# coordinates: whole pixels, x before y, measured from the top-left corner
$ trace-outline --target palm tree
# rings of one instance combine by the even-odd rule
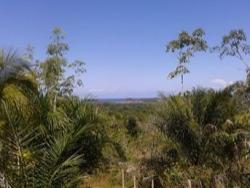
[[[0,171],[5,180],[5,184],[13,188],[18,187],[50,188],[55,187],[78,187],[82,172],[79,167],[83,162],[83,155],[77,150],[73,152],[69,152],[71,147],[75,144],[77,139],[88,130],[88,127],[84,127],[80,128],[76,131],[73,125],[61,125],[68,128],[48,131],[43,127],[50,127],[47,125],[41,125],[37,124],[37,120],[32,117],[28,119],[22,115],[18,106],[10,105],[3,101],[1,108],[3,109],[0,113],[1,124],[0,141],[1,145],[0,150],[0,159],[1,163],[0,167]],[[51,123],[51,128],[57,122],[51,121],[47,121],[47,123]],[[65,115],[62,119],[68,119]],[[66,120],[61,122],[70,122]]]
[[[246,183],[243,180],[247,170],[249,161],[249,148],[248,143],[250,139],[249,128],[249,113],[245,113],[239,112],[235,104],[235,100],[228,90],[220,91],[206,90],[200,89],[196,89],[191,92],[187,92],[182,95],[167,97],[163,98],[159,107],[157,124],[164,135],[166,135],[166,141],[171,140],[178,145],[177,150],[178,154],[186,161],[189,166],[195,165],[200,167],[204,170],[209,168],[213,170],[214,173],[227,173],[226,175],[230,176],[230,181],[234,181],[243,187],[247,187]]]
[[[3,187],[42,187],[76,187],[80,180],[79,176],[82,175],[80,168],[83,157],[78,150],[69,153],[70,148],[75,144],[80,135],[85,133],[88,126],[75,128],[70,121],[68,117],[64,112],[59,110],[53,113],[49,107],[48,99],[37,92],[36,84],[31,76],[33,71],[30,68],[29,63],[19,56],[13,51],[8,51],[2,50],[0,53],[0,140],[0,178],[4,180],[0,186]],[[31,103],[30,108],[24,108],[20,101],[15,98],[8,97],[9,94],[24,96]],[[11,86],[15,90],[7,90]]]
[[[12,92],[19,92],[23,94],[25,93],[36,92],[37,90],[37,86],[32,76],[32,72],[30,68],[30,64],[23,58],[18,55],[15,51],[11,50],[7,50],[1,49],[0,52],[0,99],[5,99],[7,98],[7,94],[5,90],[7,86],[13,86],[12,88]]]

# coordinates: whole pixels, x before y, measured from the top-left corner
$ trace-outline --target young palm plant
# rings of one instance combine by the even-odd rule
[[[31,71],[26,61],[25,61],[14,53],[6,53],[3,50],[0,55],[0,106],[0,178],[4,180],[0,182],[0,187],[9,187],[16,188],[29,187],[38,188],[63,187],[77,187],[84,172],[80,168],[84,161],[84,152],[81,147],[77,147],[78,141],[84,137],[94,125],[90,126],[91,112],[85,113],[86,117],[82,120],[82,123],[76,124],[65,109],[59,108],[55,111],[51,109],[48,98],[37,92],[37,88],[33,81],[28,79]],[[20,91],[19,94],[26,98],[30,104],[28,109],[18,101],[10,97],[6,97],[6,88],[10,83],[16,90],[14,91]]]
[[[80,170],[80,166],[83,161],[83,155],[78,151],[76,151],[69,153],[68,150],[78,137],[80,133],[87,131],[85,127],[76,132],[73,128],[61,129],[61,131],[52,131],[45,133],[40,127],[44,125],[36,125],[34,120],[23,117],[18,108],[19,107],[13,108],[13,105],[7,105],[7,103],[3,102],[1,108],[2,109],[0,114],[1,120],[1,131],[0,140],[1,146],[0,150],[1,156],[0,155],[1,166],[0,171],[5,179],[6,179],[5,184],[11,187],[49,187],[76,187],[80,181],[80,177],[82,174]]]
[[[181,157],[182,161],[186,161],[185,164],[189,166],[198,166],[204,169],[213,169],[214,174],[226,173],[226,176],[232,176],[230,179],[235,181],[239,185],[246,186],[246,184],[242,183],[242,172],[247,167],[242,164],[246,164],[246,161],[242,159],[247,159],[249,155],[249,148],[247,148],[247,144],[249,141],[249,119],[243,123],[236,122],[236,116],[238,113],[235,103],[235,101],[230,92],[226,90],[222,91],[205,90],[201,89],[196,89],[191,92],[187,92],[183,95],[172,96],[163,98],[158,107],[158,119],[157,124],[161,131],[167,138],[172,140],[179,145],[178,152]],[[233,173],[237,174],[241,178],[233,177],[232,172]],[[244,116],[242,119],[246,119]]]
[[[4,90],[7,86],[11,84],[15,85],[16,89],[22,90],[22,92],[32,91],[35,92],[37,91],[37,86],[33,78],[32,77],[32,71],[31,71],[29,62],[23,58],[19,56],[16,52],[12,50],[8,50],[0,49],[0,98],[2,99],[4,96]]]

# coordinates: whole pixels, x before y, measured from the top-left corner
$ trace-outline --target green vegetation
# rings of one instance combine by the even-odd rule
[[[179,62],[175,71],[169,74],[171,78],[188,73],[187,64],[196,52],[206,52],[209,48],[221,57],[228,56],[237,57],[246,67],[247,80],[237,82],[221,90],[197,88],[171,96],[162,95],[158,99],[120,104],[112,103],[103,103],[89,99],[81,99],[73,95],[74,88],[83,85],[83,81],[78,77],[85,72],[85,65],[82,61],[68,62],[65,53],[69,50],[69,46],[64,40],[64,34],[59,28],[55,28],[47,52],[48,57],[43,60],[34,60],[32,47],[27,48],[27,52],[23,56],[12,50],[0,50],[0,187],[25,188],[23,187],[42,188],[66,187],[101,188],[122,187],[122,170],[124,170],[126,187],[133,187],[133,180],[135,176],[137,187],[150,187],[152,178],[156,187],[250,187],[250,77],[249,68],[245,58],[250,52],[250,47],[247,43],[246,34],[241,30],[234,30],[224,37],[221,44],[215,47],[209,47],[207,43],[203,37],[205,33],[202,29],[197,29],[191,34],[184,31],[179,34],[178,39],[170,42],[167,46],[167,52],[177,52]],[[68,74],[74,72],[73,76]]]

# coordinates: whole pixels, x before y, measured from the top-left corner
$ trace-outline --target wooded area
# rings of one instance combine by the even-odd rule
[[[161,95],[155,99],[146,101],[120,104],[108,103],[101,103],[91,98],[84,99],[74,95],[74,89],[84,85],[85,62],[78,60],[70,63],[66,57],[69,47],[64,39],[65,35],[60,28],[55,28],[52,33],[51,42],[47,49],[47,58],[40,60],[34,58],[33,47],[29,46],[23,54],[11,49],[1,49],[0,56],[0,187],[9,188],[39,187],[43,188],[66,187],[101,188],[120,187],[156,188],[163,187],[250,187],[250,77],[249,66],[246,58],[250,53],[250,47],[247,41],[246,33],[242,30],[233,30],[224,36],[217,46],[210,46],[205,38],[205,31],[199,28],[190,33],[184,31],[166,45],[167,55],[171,53],[176,56],[178,63],[176,69],[168,75],[171,79],[181,75],[182,92],[171,96]],[[220,58],[230,57],[243,64],[246,69],[246,80],[236,82],[220,90],[215,90],[207,88],[195,88],[190,91],[185,90],[184,75],[190,72],[188,67],[196,53],[217,53]]]

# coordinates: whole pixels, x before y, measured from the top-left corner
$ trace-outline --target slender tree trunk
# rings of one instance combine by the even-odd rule
[[[136,176],[134,174],[133,178],[134,188],[136,188]]]
[[[122,188],[125,188],[125,180],[124,169],[122,169]]]
[[[185,188],[192,188],[192,183],[190,179],[188,179],[186,184]]]
[[[183,94],[184,90],[184,75],[182,73],[181,77],[181,81],[182,89],[181,89]]]
[[[53,112],[57,111],[56,110],[57,96],[55,93],[53,104]]]

